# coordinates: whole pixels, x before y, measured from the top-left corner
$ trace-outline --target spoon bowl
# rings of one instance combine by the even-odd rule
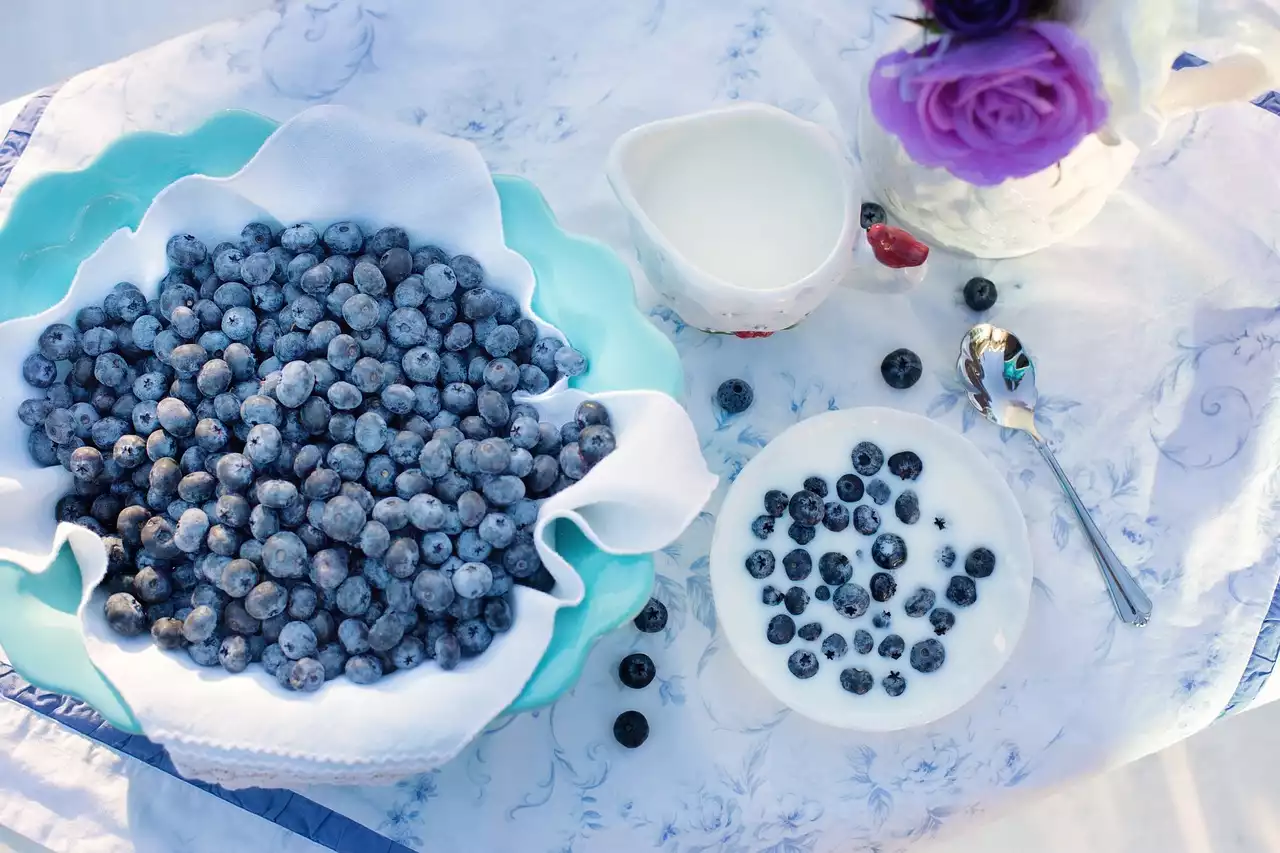
[[[1044,439],[1035,428],[1034,413],[1037,398],[1034,364],[1019,339],[1009,331],[989,324],[980,324],[972,328],[961,342],[957,370],[972,405],[989,421],[1002,427],[1023,431],[1031,437],[1039,453],[1052,470],[1086,534],[1117,613],[1124,622],[1135,626],[1147,625],[1151,614],[1151,601],[1112,550]]]

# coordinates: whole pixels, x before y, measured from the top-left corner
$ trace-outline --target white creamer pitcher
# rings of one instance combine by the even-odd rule
[[[626,132],[612,146],[605,174],[626,213],[639,260],[654,290],[689,324],[708,331],[763,334],[787,328],[807,316],[852,270],[861,231],[859,221],[860,195],[855,191],[852,172],[834,136],[818,126],[765,104],[743,103],[729,107],[650,123]]]
[[[1090,222],[1127,175],[1141,150],[1157,139],[1169,119],[1218,104],[1249,100],[1280,85],[1280,10],[1266,0],[1060,0],[1057,14],[1094,47],[1110,107],[1107,126],[1088,138],[1058,164],[1036,174],[985,187],[971,185],[940,169],[921,166],[876,122],[867,103],[867,80],[875,59],[901,47],[912,49],[922,43],[920,29],[893,17],[920,15],[919,0],[872,0],[854,5],[838,0],[801,0],[776,7],[784,28],[834,102],[870,196],[878,199],[898,220],[929,242],[983,258],[1012,257],[1029,253],[1069,237]],[[1212,61],[1210,65],[1173,71],[1173,61],[1185,50]]]

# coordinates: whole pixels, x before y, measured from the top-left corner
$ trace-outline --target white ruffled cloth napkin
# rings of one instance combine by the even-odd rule
[[[87,529],[54,522],[53,504],[70,488],[70,475],[61,468],[38,469],[26,456],[25,430],[14,413],[28,391],[16,370],[0,374],[0,427],[11,439],[0,443],[0,494],[7,508],[0,522],[0,555],[38,573],[67,542],[76,556],[84,582],[80,615],[90,658],[120,692],[150,738],[164,745],[181,773],[234,787],[385,783],[437,767],[453,757],[518,696],[551,641],[557,610],[580,603],[585,587],[571,566],[555,552],[547,528],[557,518],[569,519],[602,550],[616,554],[646,553],[667,546],[694,519],[718,481],[706,468],[693,426],[678,403],[659,392],[627,391],[595,395],[611,412],[619,447],[577,484],[544,502],[536,528],[537,548],[557,584],[550,595],[517,585],[512,594],[516,620],[510,632],[498,636],[485,654],[445,673],[432,662],[365,687],[339,678],[312,695],[286,692],[259,666],[237,675],[198,666],[184,655],[159,651],[147,637],[125,640],[109,630],[102,615],[102,594],[94,591],[106,570],[102,541]],[[152,294],[166,268],[164,244],[173,233],[195,233],[210,242],[232,237],[250,220],[329,222],[343,218],[374,225],[399,223],[416,243],[429,241],[476,256],[488,272],[490,285],[514,294],[529,316],[534,280],[527,262],[504,245],[498,199],[485,164],[471,144],[399,124],[376,122],[348,109],[324,107],[307,111],[281,127],[242,171],[224,180],[195,176],[178,181],[159,195],[135,232],[119,231],[81,266],[65,300],[40,315],[0,325],[0,363],[17,365],[49,323],[69,320],[80,306],[101,300],[117,281],[130,281]],[[548,421],[564,422],[586,395],[561,383],[533,402]]]

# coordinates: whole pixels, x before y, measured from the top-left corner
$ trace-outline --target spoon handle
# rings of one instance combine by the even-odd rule
[[[1139,627],[1146,625],[1150,618],[1152,606],[1149,598],[1110,547],[1052,452],[1044,440],[1036,440],[1035,444],[1041,455],[1050,467],[1064,492],[1088,538],[1095,558],[1120,619],[1128,624]]]

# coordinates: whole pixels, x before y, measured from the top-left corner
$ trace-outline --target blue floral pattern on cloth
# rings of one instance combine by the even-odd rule
[[[710,591],[707,555],[723,488],[681,539],[657,555],[657,595],[670,611],[665,631],[647,636],[626,627],[601,640],[576,688],[551,708],[499,721],[447,767],[382,788],[312,788],[299,792],[404,846],[422,850],[656,850],[665,853],[816,853],[852,849],[898,851],[1020,799],[1177,742],[1258,694],[1280,646],[1276,546],[1280,424],[1273,404],[1280,324],[1274,193],[1275,118],[1261,109],[1191,116],[1173,125],[1094,224],[1074,242],[1016,261],[988,262],[936,256],[923,283],[909,291],[882,275],[883,294],[844,289],[795,330],[754,341],[703,334],[656,304],[651,319],[676,342],[686,366],[689,408],[711,467],[729,483],[767,442],[803,417],[857,405],[889,405],[920,413],[968,436],[1006,476],[1032,531],[1036,575],[1028,627],[1009,664],[977,698],[953,715],[917,730],[870,735],[823,728],[787,711],[750,679],[723,641]],[[221,25],[69,81],[28,146],[44,168],[70,168],[109,137],[129,130],[189,127],[214,110],[238,106],[281,118],[317,102],[342,103],[472,140],[495,170],[520,174],[540,184],[567,229],[597,236],[631,260],[625,223],[599,175],[611,140],[637,123],[741,99],[766,101],[837,130],[833,109],[802,60],[807,34],[786,34],[760,3],[722,0],[680,4],[647,0],[606,10],[591,0],[563,0],[554,11],[514,0],[480,14],[465,4],[435,4],[428,16],[411,0],[297,0],[245,22]],[[974,415],[951,371],[959,338],[979,318],[1014,327],[1037,358],[1041,394],[1035,418],[1119,555],[1135,570],[1155,603],[1155,620],[1141,632],[1119,626],[1070,509],[1026,438],[993,428]],[[872,0],[850,6],[855,26],[833,51],[854,80],[872,57],[897,4]],[[895,393],[877,375],[880,356],[901,345],[919,352],[927,369],[915,389]],[[626,752],[611,740],[611,720],[628,707],[645,712],[653,731],[643,748]],[[998,283],[1001,302],[984,319],[964,308],[957,287],[978,273]],[[628,691],[617,682],[617,661],[632,650],[650,654],[659,672],[649,689]],[[732,376],[754,384],[755,405],[728,417],[711,403],[715,387]],[[1166,210],[1195,211],[1192,223],[1162,214]]]

